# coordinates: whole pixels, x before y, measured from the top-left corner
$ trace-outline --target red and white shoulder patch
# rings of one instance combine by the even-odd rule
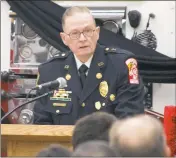
[[[132,58],[130,58],[125,61],[127,62],[125,62],[128,68],[128,75],[129,83],[134,84],[139,84],[138,68],[138,67],[136,59]]]

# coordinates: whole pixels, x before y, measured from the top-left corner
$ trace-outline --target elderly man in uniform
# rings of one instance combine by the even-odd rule
[[[50,124],[69,125],[73,125],[79,118],[97,111],[104,111],[113,114],[118,118],[123,118],[134,115],[144,113],[144,107],[143,103],[144,95],[144,87],[141,79],[138,73],[138,67],[137,62],[133,53],[118,48],[104,47],[100,46],[97,42],[99,38],[100,27],[96,27],[95,21],[88,8],[84,7],[72,7],[67,9],[63,16],[62,22],[63,30],[60,34],[64,44],[70,48],[70,52],[64,52],[56,56],[45,63],[41,64],[39,67],[39,71],[38,84],[40,84],[57,79],[59,77],[64,77],[67,81],[68,86],[63,89],[58,89],[53,92],[53,94],[41,99],[37,101],[34,107],[34,124]],[[46,90],[40,93],[46,92]]]

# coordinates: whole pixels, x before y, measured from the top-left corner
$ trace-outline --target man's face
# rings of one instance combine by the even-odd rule
[[[97,41],[99,38],[99,36],[100,28],[95,26],[95,24],[93,18],[90,14],[86,13],[75,13],[74,15],[70,16],[65,19],[65,24],[64,29],[63,27],[64,32],[60,34],[63,41],[65,45],[67,45],[71,50],[78,58],[80,57],[89,56],[93,54],[95,50],[97,42]],[[79,35],[80,33],[80,37]]]

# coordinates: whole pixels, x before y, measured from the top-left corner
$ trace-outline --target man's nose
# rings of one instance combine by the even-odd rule
[[[85,41],[86,39],[85,35],[82,33],[81,32],[79,39],[81,41]]]

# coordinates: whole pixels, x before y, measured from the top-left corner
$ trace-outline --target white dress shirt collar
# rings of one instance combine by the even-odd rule
[[[75,56],[77,55],[74,55],[76,63],[77,69],[78,71],[79,69],[80,68],[82,64],[85,64],[89,69],[90,67],[90,66],[92,59],[93,55],[89,58],[87,62],[83,63]]]
[[[93,55],[89,58],[87,62],[83,63],[75,56],[77,55],[74,55],[76,63],[77,69],[78,71],[82,64],[85,64],[88,68],[89,71],[90,66],[93,56]],[[86,72],[86,76],[87,74],[89,72]]]

